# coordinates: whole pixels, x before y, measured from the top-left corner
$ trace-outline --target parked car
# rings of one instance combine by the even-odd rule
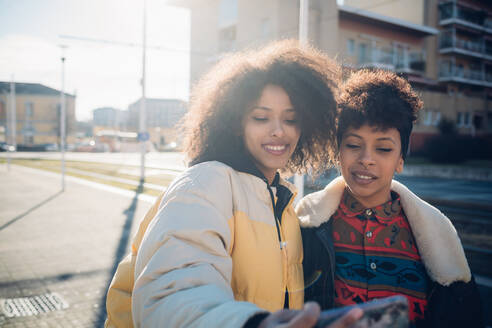
[[[89,140],[91,141],[86,141],[75,144],[73,151],[78,152],[100,152],[109,151],[109,146],[105,145],[98,144],[93,140]]]
[[[5,142],[0,142],[0,152],[11,151],[11,152],[16,150],[16,147],[12,145],[10,145]]]

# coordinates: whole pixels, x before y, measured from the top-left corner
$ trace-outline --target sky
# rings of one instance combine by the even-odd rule
[[[65,57],[65,92],[76,95],[76,119],[86,121],[92,118],[92,110],[101,107],[110,107],[125,109],[142,96],[141,80],[142,74],[143,0],[0,0],[0,81],[9,81],[39,83],[60,90],[62,83],[62,70],[61,57],[63,52]],[[187,100],[189,95],[189,73],[190,17],[188,10],[166,5],[166,0],[147,0],[147,27],[146,96],[152,98],[175,98]]]

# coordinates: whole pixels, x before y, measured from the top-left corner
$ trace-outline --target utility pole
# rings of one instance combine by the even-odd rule
[[[61,158],[61,170],[62,182],[61,180],[62,187],[62,191],[65,191],[65,148],[66,126],[66,104],[64,88],[65,88],[65,59],[64,50],[68,47],[65,45],[59,45],[62,51],[61,60],[61,84],[60,103],[61,101],[60,110],[60,136]]]
[[[308,42],[308,35],[309,13],[309,0],[300,0],[299,23],[299,41],[301,45],[306,45]],[[299,201],[304,195],[304,175],[296,174],[294,177],[294,183],[298,191],[295,201]]]
[[[139,135],[141,151],[141,170],[140,179],[142,183],[145,179],[145,166],[146,144],[146,137],[144,137],[146,134],[146,85],[145,86],[146,80],[146,10],[147,0],[144,0],[143,5],[143,35],[142,58],[142,78],[141,82],[142,86],[142,97],[140,105],[139,120]]]
[[[299,40],[302,45],[304,45],[308,43],[308,35],[309,13],[309,0],[300,0],[299,24]]]
[[[9,96],[10,100],[10,120],[6,120],[10,126],[10,143],[13,147],[14,151],[16,151],[16,93],[15,86],[14,77],[12,74],[10,85],[10,92]],[[8,170],[10,171],[11,158],[10,153],[10,147],[8,144],[7,154],[8,158],[7,163]]]

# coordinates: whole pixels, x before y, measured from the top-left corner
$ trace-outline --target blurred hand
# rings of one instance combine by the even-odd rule
[[[271,314],[268,316],[260,323],[259,328],[297,328],[314,327],[320,315],[320,308],[318,304],[313,302],[307,302],[305,305],[303,310],[281,310]],[[323,328],[348,328],[362,316],[363,312],[360,308],[354,308],[342,317],[330,325]]]

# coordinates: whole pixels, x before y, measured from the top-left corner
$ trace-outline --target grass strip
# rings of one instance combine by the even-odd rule
[[[66,168],[74,168],[80,170],[101,174],[113,177],[121,178],[139,182],[140,178],[133,175],[117,173],[121,168],[134,169],[134,167],[129,166],[101,163],[66,161]],[[56,173],[61,173],[61,161],[57,160],[46,160],[37,158],[35,159],[11,159],[11,163],[14,164],[32,168],[39,169]],[[123,182],[100,178],[87,175],[77,172],[72,172],[67,170],[66,173],[68,176],[72,176],[95,182],[120,188],[132,191],[136,191],[138,187],[131,184],[126,184]],[[163,174],[146,178],[145,182],[164,186],[168,186],[174,177],[174,176],[167,174]],[[161,192],[156,190],[143,187],[143,193],[152,196],[158,196]],[[8,161],[4,158],[0,158],[0,163],[5,163]]]

